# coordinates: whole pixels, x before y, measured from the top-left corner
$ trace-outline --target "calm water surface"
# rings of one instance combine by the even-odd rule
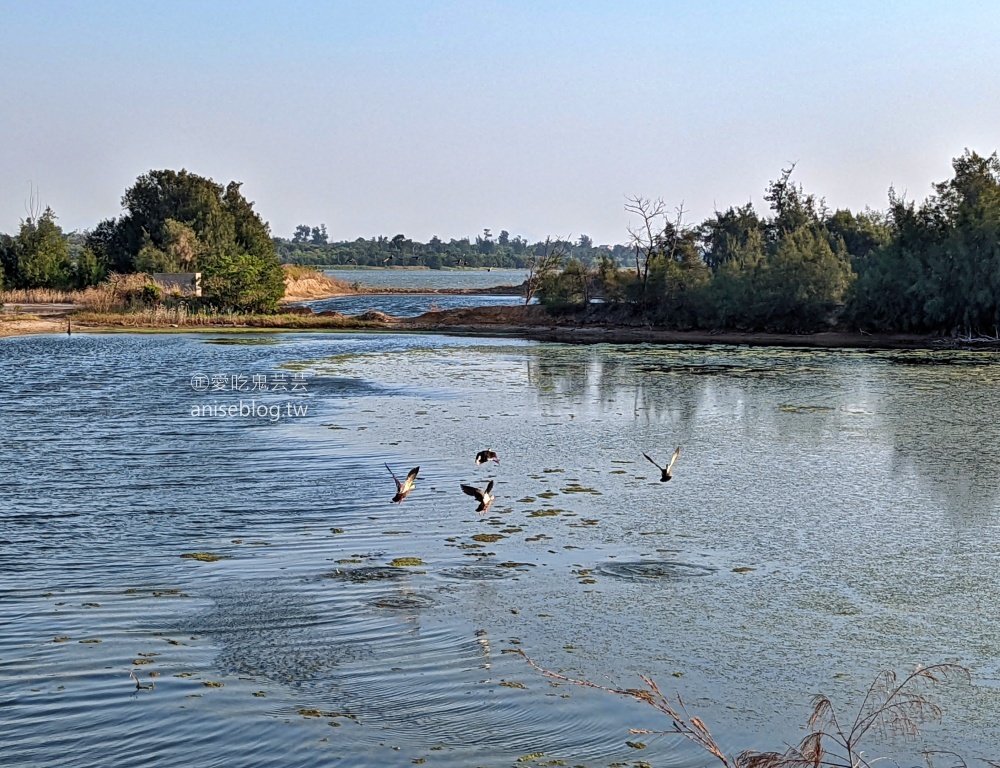
[[[465,270],[389,269],[336,269],[324,270],[325,274],[350,283],[359,282],[362,286],[382,288],[411,288],[420,287],[433,289],[450,288],[477,288],[486,289],[498,286],[520,286],[528,276],[527,270],[511,269],[491,269]]]
[[[877,670],[954,660],[970,667],[973,681],[937,690],[946,725],[927,727],[915,742],[873,742],[869,749],[913,764],[924,746],[958,751],[969,759],[1000,755],[1000,670],[994,614],[1000,601],[1000,427],[995,412],[1000,356],[988,353],[878,353],[628,346],[578,347],[440,336],[333,334],[272,335],[78,335],[0,339],[0,446],[0,749],[4,765],[349,766],[507,766],[562,760],[568,765],[713,765],[713,760],[675,736],[633,736],[628,729],[666,727],[647,706],[542,677],[512,650],[522,649],[550,670],[630,688],[649,673],[707,722],[726,750],[777,748],[801,738],[812,693],[826,692],[851,714]],[[493,478],[498,499],[485,517],[458,488]],[[417,487],[400,506],[384,461],[400,476],[419,464]],[[641,455],[666,458],[677,444],[684,447],[669,485]],[[498,450],[502,464],[476,467],[472,456],[484,446]],[[396,558],[420,558],[417,565],[391,566]]]
[[[497,286],[520,285],[527,277],[527,271],[510,269],[478,270],[447,270],[360,269],[356,270],[325,270],[325,274],[352,284],[356,282],[364,286],[374,288],[404,288],[433,290],[455,288],[488,290]],[[303,302],[318,312],[329,310],[354,315],[373,309],[398,317],[415,317],[433,310],[447,310],[475,306],[507,306],[524,304],[523,296],[516,295],[491,294],[485,292],[481,294],[452,295],[448,294],[394,294],[345,296],[307,302]]]
[[[374,309],[396,317],[416,317],[432,310],[446,310],[476,306],[511,306],[524,304],[524,297],[515,295],[465,294],[458,295],[430,293],[426,294],[402,294],[350,295],[318,300],[303,302],[317,312],[329,310],[337,311],[349,315],[356,315]]]

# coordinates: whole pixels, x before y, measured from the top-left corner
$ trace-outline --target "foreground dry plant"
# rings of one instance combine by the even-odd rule
[[[957,664],[939,664],[918,668],[901,679],[894,671],[884,671],[876,676],[852,720],[841,720],[832,701],[825,695],[816,695],[808,722],[809,732],[798,744],[783,751],[762,752],[748,750],[731,757],[726,754],[701,719],[689,714],[680,695],[672,699],[663,694],[654,680],[644,675],[640,676],[646,688],[614,688],[584,680],[571,678],[543,668],[523,652],[519,651],[529,664],[546,677],[635,699],[653,707],[669,719],[671,728],[661,731],[629,729],[632,734],[680,734],[699,746],[728,768],[868,768],[884,759],[871,757],[861,750],[862,742],[869,735],[915,737],[921,724],[940,721],[941,709],[920,690],[927,685],[951,679],[969,682],[969,670]],[[947,755],[954,765],[968,768],[963,757],[950,752],[926,752],[925,757],[929,766],[933,755]],[[1000,768],[1000,762],[982,759],[991,768]]]

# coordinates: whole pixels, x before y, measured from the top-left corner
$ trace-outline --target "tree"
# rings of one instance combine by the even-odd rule
[[[107,219],[102,221],[92,230],[85,232],[84,237],[84,248],[90,250],[94,255],[101,269],[107,272],[123,273],[130,273],[135,271],[134,256],[129,250],[127,245],[124,241],[124,230],[118,226],[118,222],[114,219]]]
[[[818,203],[814,196],[804,194],[802,186],[791,183],[790,178],[797,164],[793,163],[787,168],[782,170],[779,180],[769,182],[764,198],[776,215],[770,226],[772,239],[778,239],[782,233],[792,231],[808,223],[817,223],[821,217],[819,212],[825,208],[825,202],[821,199]]]
[[[528,262],[528,276],[525,282],[525,305],[529,304],[541,285],[561,268],[565,257],[565,250],[557,243],[553,243],[552,239],[547,237],[543,245],[537,246]]]
[[[312,227],[310,241],[313,245],[325,245],[328,241],[328,236],[325,224],[322,224],[318,227]]]
[[[707,220],[699,227],[699,235],[703,243],[705,263],[715,272],[724,264],[733,258],[743,249],[754,234],[763,232],[765,225],[756,212],[750,202],[739,208],[731,207],[723,213],[715,212],[714,217]]]
[[[309,242],[311,235],[311,228],[307,225],[303,224],[297,226],[294,233],[292,242],[297,243],[302,243]]]
[[[284,292],[283,273],[267,226],[240,192],[240,182],[230,182],[225,188],[211,180],[185,171],[161,170],[142,175],[121,199],[126,212],[116,220],[105,222],[87,240],[108,263],[126,263],[145,270],[202,271],[205,300],[219,307],[251,311],[273,311]]]
[[[890,189],[889,240],[859,265],[859,278],[849,298],[846,315],[852,325],[884,330],[995,335],[1000,327],[1000,161],[995,152],[986,158],[968,150],[953,162],[954,178],[934,185],[935,194],[918,207],[899,198]]]
[[[49,206],[39,215],[30,212],[26,219],[22,220],[18,235],[9,239],[3,255],[3,269],[13,288],[66,288],[72,283],[72,269],[68,242],[61,229],[56,223],[56,216]]]

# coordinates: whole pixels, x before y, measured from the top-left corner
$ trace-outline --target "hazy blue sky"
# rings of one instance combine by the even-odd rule
[[[416,239],[474,236],[485,227],[530,237],[589,235],[602,244],[626,240],[625,195],[662,196],[671,208],[683,201],[693,221],[751,199],[761,210],[763,188],[790,160],[799,162],[794,177],[833,207],[884,207],[889,185],[920,200],[951,173],[950,161],[966,147],[988,154],[1000,146],[1000,2],[824,2],[764,0],[753,2],[418,0],[337,2],[0,0],[0,231],[16,231],[32,183],[66,230],[85,229],[121,212],[120,197],[137,176],[151,169],[184,168],[224,183],[235,179],[277,236],[290,236],[296,224],[325,224],[334,240],[401,233]]]

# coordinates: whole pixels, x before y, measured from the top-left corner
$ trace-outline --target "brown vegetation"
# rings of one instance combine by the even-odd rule
[[[890,736],[915,737],[922,724],[941,721],[942,710],[922,692],[922,686],[949,680],[969,681],[968,669],[959,665],[946,663],[917,668],[900,679],[892,670],[879,673],[869,687],[855,715],[841,719],[831,699],[824,695],[815,696],[807,724],[808,733],[799,743],[781,752],[746,750],[734,756],[727,755],[700,718],[690,714],[680,696],[666,697],[653,679],[641,675],[645,688],[615,688],[545,670],[522,651],[517,651],[530,665],[546,677],[563,682],[604,691],[645,703],[666,716],[670,727],[662,731],[630,729],[630,733],[656,735],[673,734],[682,735],[714,757],[726,768],[868,768],[881,760],[861,746],[868,736]],[[960,766],[968,765],[959,755],[952,755]],[[995,768],[997,762],[983,761]]]
[[[284,268],[285,291],[284,302],[306,301],[356,293],[359,292],[344,281],[329,276],[314,268],[285,264]]]
[[[185,328],[189,329],[233,327],[237,328],[298,329],[377,329],[386,327],[385,322],[348,316],[333,312],[319,314],[292,312],[287,312],[270,315],[209,312],[205,311],[191,312],[182,307],[168,308],[161,305],[127,312],[104,312],[82,311],[73,315],[74,326],[84,326],[89,329],[102,328]]]
[[[34,288],[32,289],[21,289],[0,291],[0,305],[51,304],[74,304],[79,302],[82,291],[68,291],[45,288]]]

